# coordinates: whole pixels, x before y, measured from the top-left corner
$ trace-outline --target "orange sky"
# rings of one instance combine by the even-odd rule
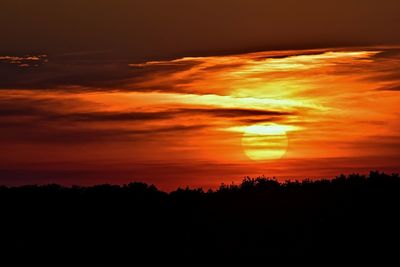
[[[400,125],[399,121],[400,79],[400,49],[396,47],[369,47],[363,48],[324,49],[263,52],[225,56],[180,58],[174,60],[133,63],[123,61],[101,64],[86,62],[71,63],[71,72],[67,78],[53,75],[59,64],[46,55],[25,57],[0,56],[0,63],[13,71],[24,72],[17,83],[0,84],[3,88],[0,98],[0,144],[4,152],[0,156],[1,181],[6,184],[43,183],[52,182],[67,184],[124,183],[134,180],[145,181],[167,190],[186,185],[207,187],[239,181],[245,176],[267,175],[281,178],[330,177],[339,173],[362,172],[377,169],[390,172],[400,172]],[[81,67],[98,70],[80,77]],[[279,129],[278,137],[269,129]]]

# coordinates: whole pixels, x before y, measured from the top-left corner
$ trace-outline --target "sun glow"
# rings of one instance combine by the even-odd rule
[[[290,127],[282,125],[250,125],[252,126],[245,127],[242,139],[242,143],[243,149],[245,154],[249,159],[257,161],[276,160],[282,158],[286,152],[288,147],[288,142],[287,131]]]
[[[400,48],[380,49],[371,48],[363,50],[332,49],[260,52],[256,53],[209,57],[194,57],[126,65],[125,79],[117,79],[114,86],[102,79],[77,85],[58,85],[59,90],[48,90],[49,82],[42,90],[32,75],[34,89],[4,89],[0,97],[1,124],[4,150],[8,150],[1,162],[17,162],[19,166],[25,159],[29,166],[53,161],[71,163],[73,167],[81,165],[90,170],[93,158],[124,174],[175,178],[178,173],[185,178],[195,172],[206,180],[216,176],[237,178],[242,175],[259,175],[268,172],[278,175],[308,173],[328,174],[330,170],[363,170],[372,166],[394,170],[393,166],[398,166],[400,146],[398,139],[400,128],[398,119]],[[44,144],[49,147],[46,154],[40,154]],[[15,58],[3,57],[2,65]],[[44,64],[58,68],[49,61]]]

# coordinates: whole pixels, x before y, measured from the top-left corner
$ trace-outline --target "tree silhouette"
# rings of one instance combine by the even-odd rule
[[[399,174],[389,175],[375,171],[366,176],[355,174],[339,176],[331,180],[308,180],[280,183],[276,180],[264,177],[254,178],[247,177],[238,185],[222,185],[216,190],[181,188],[169,193],[159,191],[155,186],[142,183],[132,183],[125,185],[100,185],[89,187],[72,186],[68,188],[57,185],[10,187],[0,186],[1,229],[0,248],[2,266],[40,265],[67,266],[84,264],[90,266],[155,266],[171,264],[186,266],[267,266],[277,262],[316,263],[322,265],[333,263],[367,262],[378,260],[383,265],[385,260],[398,262],[400,183]]]

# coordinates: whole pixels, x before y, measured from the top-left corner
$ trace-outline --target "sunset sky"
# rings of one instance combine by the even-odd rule
[[[179,186],[214,187],[222,183],[238,182],[245,176],[275,176],[282,180],[289,179],[332,177],[341,173],[377,171],[400,172],[400,33],[399,1],[325,1],[282,1],[93,1],[1,1],[0,10],[8,11],[0,19],[1,40],[0,51],[0,184],[12,185],[42,183],[81,184],[112,183],[119,184],[134,181],[153,183],[162,189],[171,190]]]

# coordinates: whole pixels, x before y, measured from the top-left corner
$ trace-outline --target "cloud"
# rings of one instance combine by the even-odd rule
[[[154,121],[163,120],[186,117],[191,117],[194,115],[200,115],[217,118],[235,119],[239,119],[255,117],[266,117],[270,118],[273,117],[294,115],[292,114],[294,113],[265,110],[221,108],[208,109],[208,108],[183,108],[179,109],[172,109],[154,112],[153,111],[145,112],[89,112],[83,113],[61,114],[48,115],[46,119],[57,120],[96,122],[110,122],[133,121]]]
[[[11,75],[0,81],[3,86],[7,84],[16,90],[4,86],[0,98],[0,144],[8,153],[1,156],[0,169],[7,169],[10,163],[16,166],[27,165],[27,170],[39,163],[61,172],[86,164],[94,171],[110,165],[117,174],[119,164],[130,164],[129,174],[137,172],[147,176],[158,176],[169,179],[179,171],[196,172],[194,180],[199,181],[200,174],[211,176],[236,173],[272,171],[280,173],[295,173],[297,167],[304,175],[314,170],[320,175],[334,170],[365,170],[370,166],[393,167],[392,159],[397,159],[399,143],[390,136],[398,135],[399,125],[395,119],[398,115],[398,56],[395,50],[371,47],[364,49],[350,49],[264,52],[234,55],[161,60],[134,64],[130,59],[107,58],[103,53],[51,56],[48,63],[36,68],[20,68],[9,63],[4,64]],[[242,137],[247,126],[260,123],[287,126],[288,150],[281,162],[250,163],[243,152]],[[390,165],[386,165],[383,159],[391,157]],[[373,158],[359,162],[360,158]],[[310,162],[316,166],[305,166]]]
[[[376,48],[374,53],[370,52],[374,47],[366,49],[362,56],[353,55],[355,61],[349,64],[349,57],[343,51],[352,52],[347,49],[337,49],[332,51],[338,54],[329,54],[327,49],[301,50],[264,52],[224,56],[202,57],[192,57],[170,60],[152,61],[141,63],[132,63],[129,58],[122,59],[114,58],[106,52],[73,54],[58,55],[49,57],[40,56],[22,57],[3,56],[3,62],[23,59],[43,62],[38,67],[22,68],[9,63],[0,64],[0,90],[21,89],[72,92],[156,92],[190,94],[213,94],[228,95],[233,85],[242,83],[243,87],[249,86],[245,82],[253,78],[267,81],[288,79],[288,71],[294,76],[301,76],[312,68],[318,74],[319,68],[326,64],[332,64],[331,73],[339,75],[346,75],[355,71],[365,72],[365,79],[384,81],[393,81],[400,80],[398,55],[400,49],[390,48]],[[239,75],[242,81],[238,80]]]
[[[55,112],[50,112],[39,108],[26,107],[17,109],[10,109],[0,108],[0,125],[2,129],[0,136],[0,140],[40,143],[80,143],[110,141],[111,142],[139,140],[139,135],[148,140],[162,134],[180,135],[187,131],[194,131],[210,127],[217,122],[211,118],[216,117],[246,120],[251,120],[247,118],[262,117],[257,122],[275,121],[279,120],[277,116],[285,116],[288,114],[279,112],[232,109],[186,109],[156,112],[94,112],[62,114]],[[181,125],[173,119],[178,118],[188,121],[194,115],[206,115],[205,119],[199,121],[195,124],[187,125]],[[161,121],[169,121],[170,126],[156,126]],[[120,126],[120,122],[135,122],[135,124]],[[147,127],[143,122],[152,122]],[[207,124],[206,120],[211,120],[212,123]],[[116,123],[117,127],[113,127],[111,123]],[[98,125],[107,126],[98,128]]]
[[[379,142],[375,145],[373,145],[366,143],[355,144],[354,147],[364,151],[368,151],[369,148],[372,152],[373,149],[374,153],[371,153],[371,157],[377,154],[382,155],[386,158],[395,157],[399,160],[400,160],[400,154],[399,156],[400,147],[400,143],[398,140],[398,136],[396,136],[396,140],[391,140],[390,139],[390,137],[385,136],[383,137],[379,137],[385,139],[389,139],[389,140],[385,140],[384,142]],[[376,139],[371,139],[372,142],[376,142]]]
[[[373,56],[374,59],[381,60],[387,59],[398,58],[400,57],[400,49],[396,47],[390,48],[391,47],[387,47],[382,51]]]
[[[71,125],[59,124],[52,124],[36,121],[20,122],[22,123],[0,121],[0,125],[3,129],[0,133],[0,143],[5,142],[31,143],[34,144],[58,144],[62,145],[67,144],[74,144],[78,145],[91,143],[96,144],[100,142],[107,142],[116,143],[120,142],[139,143],[145,141],[149,141],[153,139],[158,140],[166,140],[171,136],[181,135],[187,132],[199,131],[208,127],[207,125],[177,125],[161,127],[134,128],[122,127],[110,127],[106,128],[86,127],[71,127]]]
[[[400,91],[400,84],[394,84],[396,85],[391,85],[382,87],[377,89],[377,90],[384,91]],[[399,81],[400,83],[400,80]]]
[[[96,104],[92,102],[83,100],[72,96],[67,96],[58,98],[57,96],[48,96],[44,95],[38,96],[34,93],[29,92],[19,93],[10,93],[5,91],[0,97],[0,117],[39,117],[48,118],[56,114],[61,111],[66,110],[72,111],[83,107],[88,108],[93,108]]]
[[[122,59],[110,58],[109,53],[94,53],[72,54],[58,55],[49,57],[45,56],[31,56],[27,57],[7,56],[0,57],[0,90],[18,89],[62,91],[71,92],[112,91],[176,91],[176,86],[167,83],[150,87],[143,86],[143,82],[147,82],[155,77],[167,77],[190,69],[201,62],[195,61],[174,62],[167,61],[154,64],[131,64],[130,59]]]
[[[130,70],[125,64],[117,62],[106,62],[99,60],[83,63],[79,62],[59,61],[51,59],[50,63],[34,68],[11,68],[7,66],[0,66],[0,89],[23,89],[46,90],[78,91],[82,91],[90,89],[103,90],[116,90],[119,86],[123,87],[127,83],[126,80],[131,79],[133,75]]]
[[[371,57],[373,64],[369,64],[367,63],[363,71],[369,74],[366,76],[366,80],[368,80],[374,83],[379,85],[383,82],[384,84],[381,89],[377,90],[386,90],[384,89],[393,90],[390,88],[396,88],[397,84],[400,84],[400,48],[389,48],[385,49],[382,49],[382,51]]]
[[[229,121],[239,123],[247,123],[252,120],[259,122],[270,122],[280,120],[295,113],[285,111],[236,108],[167,107],[137,111],[126,109],[114,111],[102,111],[100,106],[93,102],[69,96],[61,97],[39,96],[28,94],[8,95],[6,94],[0,97],[0,125],[2,129],[0,133],[0,142],[10,142],[40,144],[78,144],[106,142],[139,142],[153,140],[164,142],[177,136],[181,136],[187,133],[214,127],[219,123],[225,123]]]
[[[225,108],[222,107],[218,108],[176,108],[170,107],[155,111],[150,110],[146,111],[81,111],[83,106],[85,109],[98,108],[95,103],[71,97],[60,98],[52,97],[4,96],[0,96],[0,117],[36,117],[44,120],[51,121],[57,120],[62,121],[110,122],[131,121],[146,121],[163,120],[195,115],[199,115],[232,119],[270,117],[287,116],[294,115],[297,113],[291,112],[265,109]]]
[[[0,64],[0,89],[56,90],[70,92],[80,92],[101,91],[105,92],[116,91],[141,92],[164,92],[205,94],[223,92],[225,88],[218,88],[222,85],[203,84],[208,78],[214,79],[225,72],[239,71],[257,61],[272,59],[283,59],[301,55],[321,54],[326,50],[320,49],[319,50],[263,52],[239,55],[189,58],[183,58],[171,60],[155,61],[150,61],[142,63],[133,63],[128,59],[116,59],[106,52],[58,55],[49,57],[45,56],[14,57],[8,56],[3,57],[4,64]],[[18,64],[26,64],[36,67],[24,68],[15,68],[13,62],[18,62]]]
[[[1,56],[0,54],[0,65],[2,64],[15,65],[19,67],[25,68],[28,67],[38,67],[43,64],[47,62],[48,62],[47,57],[47,55],[27,56]]]

